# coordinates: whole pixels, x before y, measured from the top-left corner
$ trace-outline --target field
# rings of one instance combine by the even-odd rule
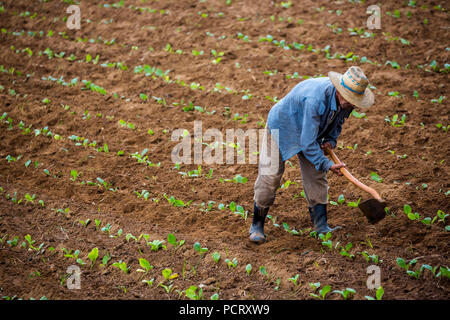
[[[204,0],[47,1],[3,0],[0,4],[0,298],[5,299],[143,299],[166,300],[189,299],[252,300],[355,299],[450,299],[449,240],[450,231],[449,127],[449,14],[444,1],[382,1],[380,29],[367,29],[367,4],[362,1],[282,1]],[[269,241],[259,246],[248,241],[253,207],[253,184],[258,173],[257,164],[175,164],[170,155],[179,141],[172,141],[172,133],[181,128],[184,136],[194,134],[194,121],[201,121],[203,132],[214,127],[224,134],[227,129],[264,129],[269,109],[301,80],[327,75],[329,71],[345,72],[350,65],[360,66],[369,78],[376,104],[368,110],[355,110],[345,124],[335,152],[354,176],[377,190],[388,203],[387,217],[376,225],[369,225],[356,205],[370,196],[335,174],[329,173],[329,224],[344,227],[330,236],[312,233],[297,157],[290,159],[265,229]],[[69,4],[79,5],[81,16],[80,30],[67,28]],[[380,283],[372,290],[366,285],[372,269],[379,267]],[[77,280],[68,268],[73,265],[82,272]],[[223,147],[204,140],[202,149]],[[235,144],[237,153],[245,146]]]

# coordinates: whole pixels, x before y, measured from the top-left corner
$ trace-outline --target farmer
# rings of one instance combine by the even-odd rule
[[[374,104],[374,96],[368,87],[368,79],[359,67],[352,66],[344,74],[329,72],[328,77],[314,78],[303,81],[296,85],[286,96],[273,106],[269,113],[266,128],[260,153],[258,176],[254,185],[254,212],[252,224],[250,230],[250,240],[255,243],[263,243],[266,239],[264,232],[264,223],[270,207],[274,203],[276,192],[280,185],[285,166],[285,161],[296,155],[299,159],[304,191],[308,203],[310,216],[315,229],[319,233],[324,233],[335,230],[341,227],[330,228],[327,223],[327,198],[328,186],[326,174],[330,170],[336,174],[341,175],[340,168],[345,167],[343,163],[335,164],[324,155],[324,148],[335,148],[337,139],[340,134],[345,119],[349,117],[354,107],[366,108]]]

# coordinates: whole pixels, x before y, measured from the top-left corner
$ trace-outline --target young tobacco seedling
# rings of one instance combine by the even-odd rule
[[[340,290],[333,290],[332,293],[336,293],[341,294],[342,297],[346,300],[350,298],[350,295],[353,295],[357,292],[354,289],[350,288],[346,288],[346,289],[342,291]]]
[[[146,259],[142,258],[140,258],[139,261],[140,266],[144,269],[138,269],[135,271],[139,272],[142,272],[147,273],[152,269],[154,268]]]
[[[245,269],[248,276],[250,276],[250,274],[252,270],[252,266],[251,264],[247,264]]]
[[[376,300],[382,300],[382,298],[384,294],[384,290],[381,285],[377,290],[376,292]],[[366,296],[364,297],[368,300],[375,300],[375,298],[374,298],[370,296]]]
[[[311,296],[317,299],[324,300],[325,300],[326,295],[331,291],[331,287],[330,285],[326,285],[326,286],[319,290],[319,295],[318,295],[314,293],[310,293],[310,297]],[[321,285],[320,282],[316,282],[318,283],[310,283],[310,286],[316,291],[320,286]]]
[[[331,232],[329,232],[326,234],[321,233],[320,232],[319,237],[322,241],[322,245],[327,246],[331,251],[332,249],[332,241],[328,239],[330,239],[332,235]]]
[[[355,257],[354,254],[349,253],[349,251],[352,247],[352,243],[350,241],[345,247],[341,246],[340,255],[347,257],[350,259],[353,259]]]
[[[129,272],[129,268],[125,262],[122,262],[122,260],[118,261],[120,262],[116,262],[111,265],[121,270],[125,273],[128,274]]]
[[[225,261],[226,265],[227,263],[228,268],[232,268],[230,267],[236,268],[238,263],[238,262],[237,258],[233,258],[233,260],[227,259]]]
[[[288,281],[290,281],[296,286],[300,285],[299,284],[298,280],[299,278],[299,274],[296,274],[296,275],[288,279]]]
[[[186,297],[187,297],[192,300],[202,300],[203,298],[203,292],[202,288],[199,288],[199,289],[195,286],[190,286],[185,292]],[[197,294],[197,289],[199,290]]]
[[[201,255],[202,255],[209,250],[207,249],[209,248],[203,247],[205,248],[202,248],[199,242],[195,242],[197,243],[194,243],[193,247],[195,251],[196,251]]]
[[[98,257],[98,248],[93,248],[91,252],[88,255],[88,257],[91,262],[91,268],[93,267]]]
[[[153,251],[157,251],[161,248],[163,248],[165,250],[168,248],[164,245],[162,244],[166,241],[160,240],[155,240],[151,242],[147,242],[147,245],[151,246],[151,250]]]
[[[215,252],[211,254],[212,257],[215,263],[218,263],[221,257],[220,253],[219,252]]]
[[[183,240],[177,241],[176,238],[174,234],[170,233],[167,238],[168,242],[169,243],[173,245],[175,249],[175,251],[182,246],[185,242],[185,240]]]
[[[366,260],[368,262],[372,261],[373,263],[377,264],[383,261],[379,259],[378,255],[374,254],[373,255],[369,255],[367,251],[362,251],[361,254]]]
[[[385,121],[392,125],[394,127],[401,127],[405,125],[406,116],[404,113],[402,116],[400,120],[399,121],[398,114],[396,114],[392,116],[392,120],[388,117],[390,116],[386,116]]]

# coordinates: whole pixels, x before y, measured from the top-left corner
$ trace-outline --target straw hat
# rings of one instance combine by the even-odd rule
[[[366,108],[370,107],[374,102],[374,96],[371,90],[367,88],[369,82],[367,78],[364,74],[361,68],[355,66],[351,66],[344,75],[336,72],[330,71],[328,75],[333,84],[338,91],[344,98],[346,100],[357,107]]]

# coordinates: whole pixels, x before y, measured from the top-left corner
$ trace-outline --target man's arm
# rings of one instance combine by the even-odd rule
[[[333,165],[333,162],[326,157],[321,149],[319,144],[317,141],[317,137],[319,132],[320,120],[320,116],[318,112],[320,102],[311,98],[307,98],[304,102],[303,108],[302,131],[300,141],[301,149],[304,155],[314,166],[318,170],[327,172]]]

